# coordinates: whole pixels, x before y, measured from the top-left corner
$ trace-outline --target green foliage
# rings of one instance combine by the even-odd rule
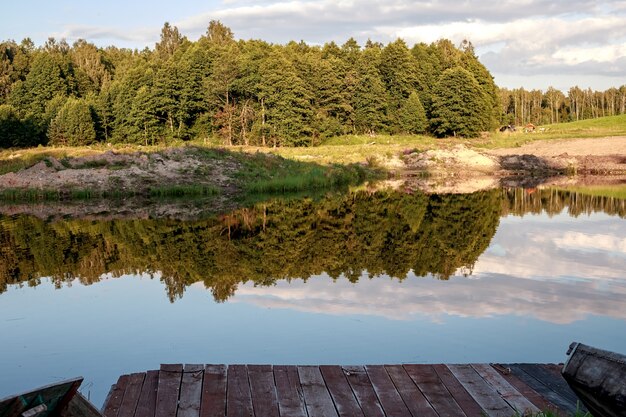
[[[85,100],[79,99],[69,98],[59,110],[57,114],[50,124],[48,131],[48,135],[51,145],[66,146],[90,145],[96,141],[96,133],[92,116],[92,110]]]
[[[338,165],[329,170],[322,169],[322,167],[312,167],[300,173],[292,173],[289,175],[273,175],[271,178],[258,180],[245,183],[245,189],[248,193],[269,194],[289,193],[313,190],[333,189],[332,188],[361,183],[366,178],[367,173],[363,168],[358,165],[350,165],[348,166]]]
[[[274,50],[260,67],[261,77],[260,91],[259,95],[266,110],[265,114],[268,134],[273,145],[302,146],[310,144],[311,130],[310,126],[311,112],[311,93],[304,82],[299,76],[293,65],[281,50]]]
[[[354,110],[354,124],[357,132],[372,134],[386,130],[387,120],[388,95],[376,64],[379,52],[377,49],[370,49],[363,52],[358,64],[358,68],[357,79],[352,100],[352,107]]]
[[[481,131],[488,130],[490,124],[491,116],[488,98],[472,74],[468,71],[460,67],[454,67],[443,72],[433,90],[433,97],[430,122],[433,133],[441,137],[445,136],[478,137]]]
[[[0,105],[0,148],[35,146],[39,143],[40,137],[40,132],[36,122],[30,117],[20,118],[18,112],[12,105]]]
[[[174,186],[168,186],[154,187],[149,190],[149,195],[152,197],[190,197],[211,196],[219,194],[219,189],[215,187],[203,185],[178,185]]]
[[[373,179],[381,175],[378,171],[368,170],[357,164],[352,164],[325,166],[309,163],[304,163],[269,154],[258,153],[253,155],[240,156],[238,160],[242,167],[237,174],[243,189],[248,193],[268,194],[296,192],[331,188],[362,183],[365,179]]]
[[[191,221],[179,221],[164,219],[114,220],[66,220],[51,222],[28,216],[0,218],[0,243],[2,247],[0,267],[0,292],[9,284],[49,276],[58,282],[79,278],[82,283],[97,282],[105,272],[115,276],[146,271],[146,265],[160,272],[171,299],[182,296],[186,286],[202,281],[218,300],[225,300],[233,294],[239,284],[248,281],[268,286],[280,279],[306,278],[324,271],[334,278],[343,275],[356,282],[366,270],[372,277],[385,274],[404,280],[412,269],[416,275],[434,275],[445,280],[460,267],[472,265],[489,244],[499,222],[500,194],[496,191],[466,195],[428,196],[418,193],[412,195],[389,192],[362,192],[346,195],[330,195],[319,200],[305,199],[267,201],[222,215]]]
[[[425,111],[418,94],[414,90],[405,101],[404,100],[398,112],[398,116],[399,124],[403,132],[407,133],[416,134],[424,133],[426,131],[428,124]]]
[[[356,283],[366,270],[372,278],[385,274],[398,279],[406,279],[411,270],[418,276],[435,276],[444,280],[464,267],[470,269],[488,246],[498,226],[500,216],[540,212],[544,210],[550,214],[557,214],[566,209],[575,215],[599,211],[626,217],[624,201],[556,190],[541,190],[531,194],[518,190],[495,190],[462,195],[432,195],[389,192],[359,192],[348,194],[333,194],[314,200],[310,198],[266,201],[225,214],[186,221],[167,219],[119,219],[115,220],[69,219],[50,221],[26,215],[0,217],[0,293],[10,284],[33,282],[42,277],[51,277],[57,284],[78,279],[85,284],[99,281],[104,273],[113,276],[159,270],[172,300],[183,295],[186,286],[199,281],[210,289],[217,300],[224,300],[233,295],[238,285],[250,281],[259,285],[271,285],[281,279],[303,279],[326,272],[333,278],[343,275]]]
[[[16,146],[47,143],[50,124],[68,96],[89,102],[97,141],[150,145],[197,139],[228,145],[291,146],[315,146],[332,137],[350,134],[396,134],[422,132],[443,136],[450,135],[475,136],[477,132],[494,129],[497,121],[519,122],[528,120],[554,123],[625,113],[626,86],[601,92],[572,88],[567,96],[552,88],[534,92],[498,90],[490,73],[479,61],[470,42],[465,41],[458,46],[445,39],[429,44],[419,43],[410,48],[401,38],[384,45],[370,41],[362,49],[353,38],[339,46],[334,42],[315,47],[298,41],[276,46],[260,40],[235,40],[233,31],[218,21],[211,21],[204,36],[194,43],[182,36],[177,27],[165,22],[155,48],[139,51],[112,47],[100,48],[81,39],[71,45],[51,38],[38,49],[28,39],[19,44],[12,41],[0,42],[0,104],[11,104],[20,120],[33,129],[32,139],[15,142]],[[437,87],[444,72],[458,67],[465,69],[476,80],[461,91],[456,90],[445,98]],[[479,104],[481,116],[466,114],[467,103]],[[463,107],[443,115],[445,106],[455,103]],[[413,94],[418,97],[427,121],[425,130],[420,108]]]

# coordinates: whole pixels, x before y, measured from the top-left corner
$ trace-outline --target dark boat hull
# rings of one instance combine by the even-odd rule
[[[563,377],[585,405],[594,417],[626,417],[626,356],[578,343],[572,343],[568,352],[569,357],[562,371]]]

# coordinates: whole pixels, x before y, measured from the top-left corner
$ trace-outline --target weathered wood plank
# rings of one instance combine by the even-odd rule
[[[158,380],[156,404],[155,417],[171,417],[176,415],[183,371],[183,364],[162,364],[160,368]]]
[[[200,413],[204,365],[192,364],[185,364],[180,389],[180,395],[177,413],[177,417],[199,417]]]
[[[339,366],[320,366],[321,373],[335,405],[336,410],[340,417],[364,417],[364,414],[354,394],[350,385],[347,380],[341,367]]]
[[[104,407],[103,412],[104,417],[117,417],[120,408],[123,400],[124,393],[128,384],[130,379],[130,375],[121,375],[117,382],[112,388],[110,392]]]
[[[384,417],[385,415],[369,378],[363,366],[344,366],[342,369],[348,381],[365,417]]]
[[[433,368],[446,388],[463,411],[468,417],[484,417],[485,412],[472,396],[467,391],[451,372],[446,365],[438,364],[433,366]]]
[[[227,402],[226,406],[227,416],[232,417],[254,417],[250,388],[248,378],[248,374],[246,365],[229,365],[227,371]]]
[[[551,411],[557,415],[564,415],[565,413],[553,404],[547,400],[537,392],[513,374],[510,369],[506,365],[496,364],[491,365],[496,371],[522,394],[526,398],[534,404],[538,408],[543,411]]]
[[[368,365],[365,368],[382,407],[387,416],[402,417],[410,417],[411,414],[395,387],[383,365]]]
[[[126,387],[123,399],[118,413],[118,417],[134,417],[141,392],[146,374],[144,373],[135,373],[130,375],[127,387]]]
[[[78,391],[73,397],[65,410],[61,415],[64,417],[102,417],[101,412]]]
[[[516,413],[500,396],[470,365],[447,365],[452,373],[468,392],[480,405],[489,417],[510,417]]]
[[[271,365],[248,365],[248,373],[253,407],[255,416],[278,417],[279,413],[273,370]]]
[[[405,370],[401,365],[387,365],[385,367],[388,373],[407,407],[413,416],[436,417],[438,416],[428,401],[423,394],[414,383]]]
[[[307,414],[304,400],[304,396],[300,382],[298,373],[298,369],[294,366],[274,366],[273,370],[276,388],[277,399],[279,407],[279,413],[281,417],[307,417]]]
[[[494,369],[489,364],[471,364],[472,368],[489,384],[493,387],[508,404],[515,410],[521,414],[534,413],[538,413],[540,410],[511,385]]]
[[[156,410],[156,403],[158,384],[159,371],[155,370],[151,370],[146,373],[137,406],[135,412],[135,417],[154,417]]]
[[[200,412],[200,417],[223,417],[226,413],[227,370],[225,365],[206,365],[204,372]]]
[[[315,366],[298,366],[298,371],[300,382],[304,396],[306,408],[309,416],[324,417],[336,417],[338,415],[329,392],[326,386],[319,367]]]
[[[579,400],[576,395],[571,389],[566,382],[561,376],[548,369],[541,364],[518,364],[519,367],[529,374],[542,382],[561,396],[574,404]]]
[[[542,381],[536,378],[532,375],[528,373],[517,364],[507,364],[506,366],[511,369],[512,373],[538,393],[560,409],[568,413],[572,414],[576,412],[575,404],[565,398],[551,388]]]
[[[457,403],[454,398],[442,382],[434,369],[431,365],[404,365],[405,370],[409,376],[418,387],[440,417],[465,417],[466,415]]]

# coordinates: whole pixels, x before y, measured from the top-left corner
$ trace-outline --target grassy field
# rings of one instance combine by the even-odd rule
[[[525,133],[523,127],[518,127],[517,131],[512,133],[503,133],[499,132],[491,134],[488,138],[477,140],[474,146],[493,149],[498,148],[522,146],[520,145],[538,140],[544,140],[574,138],[598,138],[612,136],[626,136],[626,115],[620,115],[595,119],[591,119],[573,122],[555,124],[538,126],[535,132],[531,133]]]
[[[517,147],[527,143],[539,140],[548,140],[568,138],[596,138],[612,136],[626,136],[626,115],[621,115],[581,121],[541,126],[533,133],[525,133],[522,128],[513,133],[492,132],[483,137],[474,139],[454,138],[448,138],[440,139],[429,136],[419,135],[379,135],[375,136],[363,135],[348,135],[328,139],[320,146],[309,148],[295,148],[259,149],[266,152],[273,152],[286,158],[323,163],[351,163],[367,161],[374,165],[377,161],[384,165],[385,160],[389,160],[407,150],[415,150],[422,151],[434,148],[447,148],[460,144],[470,147],[489,149]],[[242,147],[242,151],[259,150],[256,148],[249,148]]]
[[[262,148],[250,146],[235,146],[228,149],[237,152],[254,153],[259,152],[276,154],[288,159],[321,164],[334,164],[367,163],[371,166],[393,166],[393,163],[402,152],[410,150],[422,151],[434,148],[447,148],[460,144],[471,147],[491,149],[507,147],[515,147],[534,141],[567,138],[590,138],[612,136],[626,136],[626,115],[622,115],[574,122],[542,126],[533,133],[524,133],[522,128],[513,133],[492,132],[475,139],[453,138],[438,139],[430,136],[418,135],[347,135],[328,139],[322,145],[314,147],[282,148]],[[97,154],[111,150],[119,153],[142,152],[153,152],[164,150],[165,146],[113,145],[93,145],[88,147],[73,147],[56,148],[42,147],[27,149],[0,151],[0,173],[13,172],[32,165],[50,156],[60,159]],[[189,142],[175,142],[169,146],[191,145],[210,148],[220,146],[200,140]]]

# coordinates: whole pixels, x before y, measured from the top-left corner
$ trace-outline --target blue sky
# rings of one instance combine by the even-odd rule
[[[444,36],[458,43],[467,37],[476,47],[477,52],[500,86],[507,87],[546,88],[550,86],[565,90],[574,85],[602,89],[626,84],[626,1],[586,0],[551,1],[543,0],[504,0],[497,2],[478,0],[460,2],[452,0],[272,0],[150,1],[41,1],[23,0],[3,4],[0,20],[0,39],[20,39],[29,36],[40,46],[49,36],[66,38],[70,43],[81,37],[100,46],[113,45],[136,48],[152,47],[157,40],[163,23],[167,21],[177,26],[184,35],[195,41],[204,32],[211,19],[217,19],[233,29],[236,37],[245,39],[258,38],[279,43],[298,39],[317,45],[332,40],[340,43],[353,36],[362,44],[369,38],[385,43],[401,36],[410,44],[417,42],[431,42]]]

